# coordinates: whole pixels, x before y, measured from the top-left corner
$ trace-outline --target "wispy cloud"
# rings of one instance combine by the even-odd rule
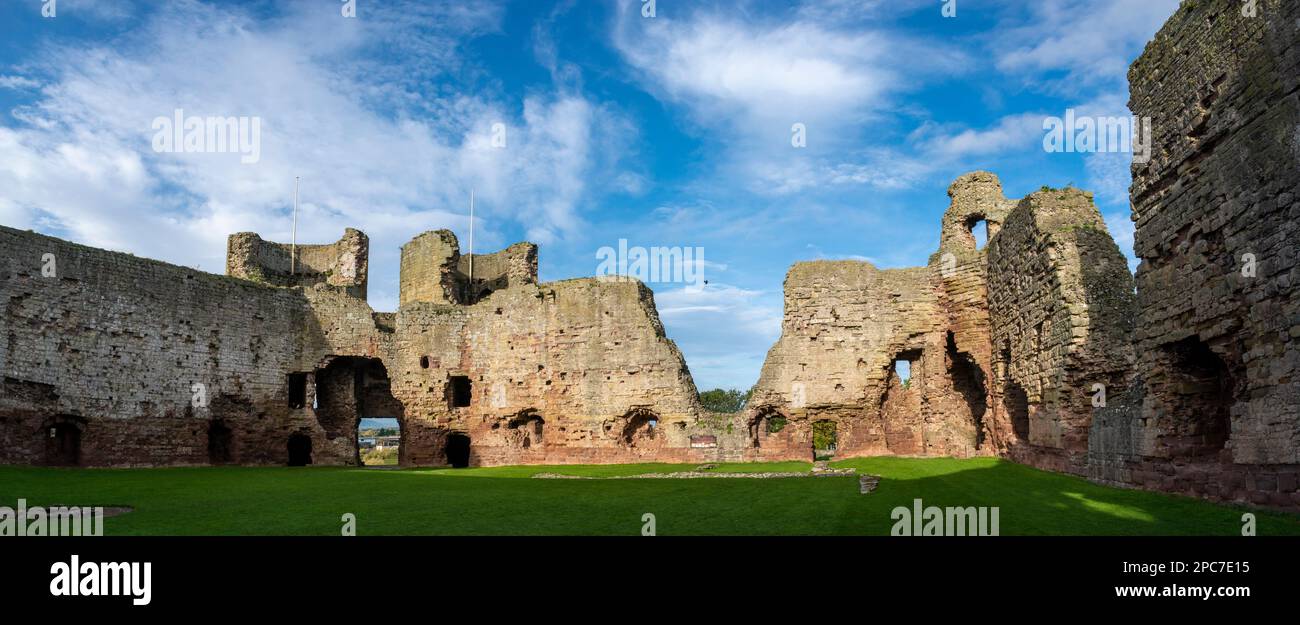
[[[359,227],[372,236],[377,284],[396,284],[394,255],[402,242],[424,228],[465,227],[464,211],[471,185],[479,192],[483,244],[504,244],[500,229],[513,222],[543,243],[581,227],[579,208],[595,157],[590,146],[605,132],[617,133],[619,122],[611,112],[578,93],[537,93],[524,97],[517,113],[510,100],[441,89],[434,105],[406,107],[379,70],[369,77],[337,71],[347,53],[387,43],[397,49],[388,62],[404,68],[406,59],[434,51],[449,54],[438,42],[468,37],[489,27],[492,14],[461,9],[464,18],[439,21],[440,33],[401,33],[389,41],[362,20],[344,20],[336,12],[298,13],[257,21],[239,9],[180,0],[167,4],[131,34],[96,45],[53,44],[43,54],[45,75],[11,80],[14,87],[43,82],[38,98],[13,113],[22,123],[0,129],[7,166],[0,169],[0,217],[12,225],[51,224],[77,241],[221,271],[227,233],[253,229],[270,238],[287,239],[294,176],[303,180],[299,241],[332,241],[348,226]],[[153,118],[170,117],[177,108],[189,115],[252,116],[262,121],[261,162],[242,165],[237,155],[155,153],[151,147]],[[396,295],[378,288],[373,303],[381,309],[395,307]],[[505,127],[505,148],[490,143],[497,123]],[[319,41],[330,40],[339,47],[325,49]],[[602,145],[618,148],[613,138]]]
[[[746,389],[756,381],[755,373],[761,365],[762,357],[780,335],[782,312],[779,295],[717,283],[712,283],[702,289],[688,287],[656,293],[656,303],[665,322],[671,326],[697,381],[708,380],[703,390],[713,386]]]
[[[1045,75],[1051,74],[1049,86],[1067,94],[1075,94],[1100,84],[1123,83],[1134,50],[1139,50],[1178,7],[1181,0],[1042,0],[1022,5],[1029,11],[1010,13],[1004,27],[996,31],[993,46],[998,68],[1029,83],[1042,83]]]
[[[898,187],[906,175],[869,173],[870,162],[844,159],[844,155],[882,149],[887,142],[872,124],[887,126],[903,94],[922,88],[929,81],[964,72],[966,54],[942,40],[916,36],[844,16],[891,10],[893,18],[919,7],[919,3],[807,3],[783,13],[770,7],[702,5],[682,14],[645,19],[630,5],[618,15],[613,28],[613,44],[647,89],[687,112],[686,122],[700,128],[702,139],[719,153],[712,163],[725,179],[748,191],[766,195],[786,195],[829,184],[858,184]],[[807,141],[795,146],[796,133]]]

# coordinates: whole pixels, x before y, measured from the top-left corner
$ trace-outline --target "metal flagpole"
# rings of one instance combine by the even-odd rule
[[[469,233],[469,280],[471,291],[473,288],[473,267],[474,259],[473,255],[474,245],[474,214],[475,192],[473,188],[471,190],[470,214]]]
[[[293,222],[291,245],[291,275],[296,274],[296,231],[298,211],[299,195],[299,176],[295,176],[295,190],[294,199]]]

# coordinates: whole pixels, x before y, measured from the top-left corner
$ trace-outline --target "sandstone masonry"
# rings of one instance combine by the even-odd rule
[[[244,233],[230,236],[225,277],[0,226],[0,463],[108,466],[224,464],[358,464],[357,425],[362,417],[393,417],[400,421],[402,466],[812,459],[814,431],[834,430],[836,455],[996,456],[1105,482],[1283,508],[1300,509],[1300,257],[1295,244],[1300,224],[1300,3],[1261,0],[1257,17],[1244,17],[1231,0],[1185,2],[1130,70],[1133,113],[1153,121],[1153,159],[1133,166],[1132,202],[1139,267],[1135,278],[1087,192],[1044,188],[1021,199],[1006,198],[997,177],[985,171],[963,175],[951,185],[938,248],[925,267],[883,270],[855,261],[797,263],[786,276],[782,337],[771,349],[745,412],[734,416],[705,413],[680,351],[665,335],[649,289],[636,280],[595,278],[539,283],[536,246],[522,242],[494,254],[462,255],[451,231],[424,232],[402,248],[399,311],[377,314],[366,304],[368,239],[355,229],[333,244],[289,246]],[[985,225],[989,243],[979,250],[973,230]]]

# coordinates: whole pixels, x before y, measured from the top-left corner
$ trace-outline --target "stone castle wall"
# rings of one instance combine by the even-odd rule
[[[266,241],[254,233],[239,233],[229,237],[227,257],[227,275],[273,286],[310,286],[321,284],[344,288],[355,297],[366,299],[369,246],[368,237],[359,231],[348,228],[340,241],[323,245],[293,245]]]
[[[812,454],[811,424],[822,419],[835,423],[840,455],[900,454],[964,456],[993,453],[995,448],[987,436],[989,325],[984,273],[986,251],[978,249],[972,229],[985,222],[991,233],[997,233],[1012,202],[1003,197],[1000,184],[994,175],[979,171],[960,178],[950,188],[951,205],[944,218],[940,249],[928,267],[881,270],[864,261],[824,261],[796,264],[786,277],[783,335],[769,353],[747,410],[748,426],[758,434],[759,457],[807,458]],[[775,436],[766,435],[762,423],[774,416],[791,422]],[[910,363],[911,378],[905,386],[897,373],[899,360]]]
[[[489,254],[460,254],[458,241],[453,232],[441,230],[422,233],[403,246],[400,267],[400,303],[404,305],[415,302],[442,304],[472,304],[488,297],[494,292],[516,286],[536,284],[538,280],[537,246],[530,243],[518,243],[498,252]]]
[[[842,454],[888,453],[892,446],[918,453],[922,445],[918,414],[897,406],[907,392],[920,399],[925,366],[913,367],[915,386],[904,392],[894,372],[894,355],[925,351],[927,338],[937,331],[938,308],[935,294],[924,269],[878,270],[869,263],[854,261],[821,261],[795,264],[785,280],[785,314],[781,339],[770,351],[750,400],[746,428],[752,431],[751,449],[762,458],[808,460],[812,454],[811,424],[824,419],[836,424],[838,448]],[[888,395],[893,398],[892,413],[905,422],[889,423],[877,418]],[[769,426],[774,417],[786,424],[774,433]]]
[[[254,462],[281,460],[273,449],[254,450],[274,439],[278,447],[289,430],[307,425],[284,410],[273,410],[271,404],[283,405],[284,373],[301,357],[296,331],[308,313],[306,301],[296,293],[123,254],[98,250],[27,232],[0,227],[0,323],[0,367],[5,391],[0,395],[0,463],[44,463],[56,428],[74,428],[81,432],[80,463],[90,465],[147,465],[208,463],[208,425],[213,420],[224,420],[248,443],[247,460]],[[206,407],[195,405],[196,392],[206,397]],[[45,259],[54,262],[49,275],[44,275]]]
[[[472,306],[451,306],[417,303],[404,306],[398,314],[397,337],[391,356],[394,394],[406,405],[408,429],[429,428],[467,435],[472,442],[473,464],[609,462],[622,461],[707,459],[708,452],[691,450],[689,435],[700,433],[697,424],[700,409],[694,384],[677,347],[665,337],[649,289],[640,283],[582,279],[509,287]],[[455,377],[462,377],[469,399],[462,407],[455,403]]]
[[[650,290],[635,280],[585,279],[539,284],[536,246],[524,243],[472,259],[448,231],[422,233],[401,249],[400,310],[377,315],[365,302],[369,241],[354,229],[334,244],[291,247],[242,232],[229,239],[228,278],[0,227],[0,463],[104,465],[357,463],[357,422],[364,417],[396,417],[402,424],[401,463],[406,466],[810,459],[815,426],[833,424],[839,456],[883,454],[965,456],[991,454],[1100,481],[1285,508],[1300,508],[1300,265],[1294,243],[1300,223],[1300,3],[1262,0],[1254,18],[1228,0],[1185,2],[1130,70],[1132,111],[1152,121],[1153,159],[1133,166],[1132,204],[1140,266],[1134,279],[1088,193],[1045,188],[1020,200],[1006,198],[995,175],[976,171],[953,182],[936,252],[925,267],[883,270],[854,260],[798,263],[786,274],[783,334],[770,351],[746,411],[737,415],[704,414],[683,355],[664,333]],[[973,229],[988,227],[988,246],[979,250]],[[902,360],[911,364],[907,383],[898,374]]]
[[[1109,235],[1090,194],[1073,189],[1043,190],[1026,197],[1011,211],[1001,232],[990,241],[988,256],[988,302],[993,330],[992,409],[1009,429],[1007,452],[1012,457],[1037,466],[1083,474],[1086,470],[1089,432],[1095,407],[1124,392],[1134,363],[1131,337],[1135,312],[1133,286],[1125,258]]]
[[[1135,340],[1139,373],[1125,407],[1108,416],[1106,427],[1093,438],[1094,477],[1100,480],[1275,506],[1300,506],[1300,302],[1295,287],[1300,278],[1296,244],[1300,220],[1300,4],[1277,0],[1259,1],[1257,16],[1244,16],[1238,3],[1221,0],[1183,4],[1130,69],[1132,111],[1152,121],[1153,159],[1133,166],[1132,196],[1136,253],[1141,262],[1136,275],[1139,311]]]
[[[636,281],[577,280],[537,285],[535,245],[522,244],[479,258],[494,291],[479,292],[473,305],[418,301],[437,289],[416,290],[397,313],[375,314],[363,299],[366,277],[365,235],[351,230],[336,244],[299,246],[301,266],[292,276],[284,266],[287,247],[245,234],[231,236],[229,268],[241,278],[219,276],[4,228],[0,267],[3,272],[0,359],[4,393],[0,398],[0,463],[135,466],[203,464],[357,464],[357,422],[363,417],[394,417],[403,424],[402,464],[447,465],[451,439],[465,437],[468,463],[583,462],[721,458],[727,444],[691,445],[691,436],[714,431],[700,428],[698,395],[678,349],[665,336],[648,288]],[[412,243],[442,242],[455,298],[472,295],[454,266],[461,260],[453,235],[441,231],[420,236]],[[452,376],[467,379],[467,406],[454,405]],[[41,275],[47,253],[56,261],[52,276]]]

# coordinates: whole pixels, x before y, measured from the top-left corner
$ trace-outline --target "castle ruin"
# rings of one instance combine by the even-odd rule
[[[951,185],[937,250],[925,267],[883,270],[856,260],[797,263],[786,276],[784,324],[743,414],[705,413],[685,362],[662,328],[650,289],[630,278],[538,282],[536,246],[521,243],[494,254],[462,255],[451,231],[425,232],[402,247],[399,311],[377,314],[366,304],[368,239],[351,229],[336,244],[287,246],[246,233],[230,236],[225,277],[0,226],[0,464],[143,466],[222,464],[358,465],[357,424],[362,417],[396,417],[401,425],[400,464],[419,466],[811,459],[815,424],[834,428],[838,455],[994,456],[1104,482],[1300,510],[1300,312],[1297,231],[1300,227],[1300,3],[1263,0],[1256,18],[1243,17],[1228,0],[1183,4],[1130,69],[1131,110],[1153,122],[1153,158],[1133,166],[1132,204],[1139,268],[1133,276],[1087,192],[1045,188],[1020,199],[1007,198],[991,172],[967,173]],[[988,244],[980,250],[972,229],[987,226]]]

